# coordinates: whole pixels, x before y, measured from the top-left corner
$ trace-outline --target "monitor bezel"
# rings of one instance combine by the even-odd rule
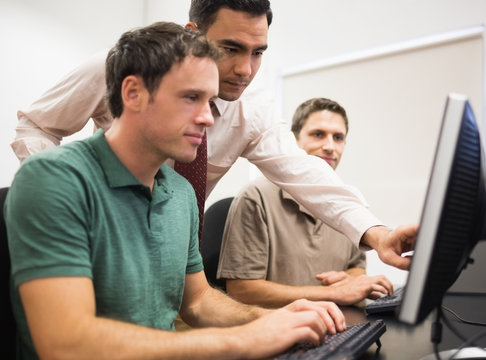
[[[401,305],[398,310],[398,319],[404,323],[416,324],[422,320],[420,312],[428,275],[432,263],[434,250],[449,183],[450,175],[453,168],[455,153],[458,143],[465,110],[468,100],[465,95],[452,93],[448,96],[444,113],[429,181],[414,253]]]

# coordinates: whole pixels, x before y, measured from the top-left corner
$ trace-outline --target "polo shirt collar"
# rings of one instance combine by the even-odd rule
[[[103,171],[108,184],[110,187],[139,186],[143,185],[121,162],[109,145],[102,129],[100,129],[88,140],[96,153],[101,167]],[[164,176],[160,168],[155,177],[155,178],[160,186],[164,177]]]
[[[302,205],[293,198],[289,193],[282,189],[280,189],[282,199],[291,201],[298,205],[299,209],[299,211],[305,214],[310,216],[311,218],[316,219],[316,217]]]

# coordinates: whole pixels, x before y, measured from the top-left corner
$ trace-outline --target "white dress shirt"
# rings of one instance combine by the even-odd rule
[[[297,145],[294,136],[286,123],[275,120],[273,101],[261,92],[247,89],[240,99],[230,102],[217,98],[215,104],[220,116],[215,118],[215,124],[207,129],[208,149],[208,176],[206,196],[208,196],[217,183],[240,156],[245,158],[258,167],[265,176],[290,194],[316,216],[333,228],[342,232],[358,246],[361,237],[368,228],[382,224],[369,210],[363,197],[351,187],[344,184],[330,166],[323,166],[321,159],[308,155]],[[11,145],[20,161],[32,154],[59,145],[64,137],[80,131],[91,117],[96,128],[109,129],[113,119],[104,100],[106,89],[104,64],[107,52],[105,51],[96,55],[69,74],[56,85],[45,93],[27,109],[18,111],[18,124],[15,138]]]

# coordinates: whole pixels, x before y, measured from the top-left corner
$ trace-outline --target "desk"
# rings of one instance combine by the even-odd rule
[[[377,345],[372,345],[362,357],[361,360],[385,360],[415,360],[434,352],[431,340],[431,326],[435,318],[435,312],[420,324],[416,326],[412,326],[400,323],[393,315],[379,316],[374,315],[367,317],[363,309],[350,307],[342,309],[348,324],[352,324],[364,321],[380,318],[385,321],[387,330],[381,337],[381,348],[377,354]],[[486,323],[486,294],[479,295],[463,294],[448,294],[444,299],[443,304],[463,318],[469,320]],[[450,321],[465,337],[469,338],[485,330],[486,328],[462,323],[445,311],[444,314]],[[443,324],[442,340],[439,346],[439,351],[455,348],[462,344],[462,340],[457,337]],[[486,336],[477,342],[481,347],[486,347]]]

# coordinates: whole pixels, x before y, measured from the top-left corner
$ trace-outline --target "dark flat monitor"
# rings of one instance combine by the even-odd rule
[[[418,235],[401,305],[398,309],[397,318],[404,323],[415,324],[422,322],[434,309],[440,306],[444,295],[471,260],[470,255],[477,243],[484,238],[486,196],[485,195],[485,174],[484,155],[481,136],[473,111],[466,96],[458,94],[450,94],[447,99],[434,160],[422,213]],[[476,259],[476,261],[486,261],[485,259]]]

